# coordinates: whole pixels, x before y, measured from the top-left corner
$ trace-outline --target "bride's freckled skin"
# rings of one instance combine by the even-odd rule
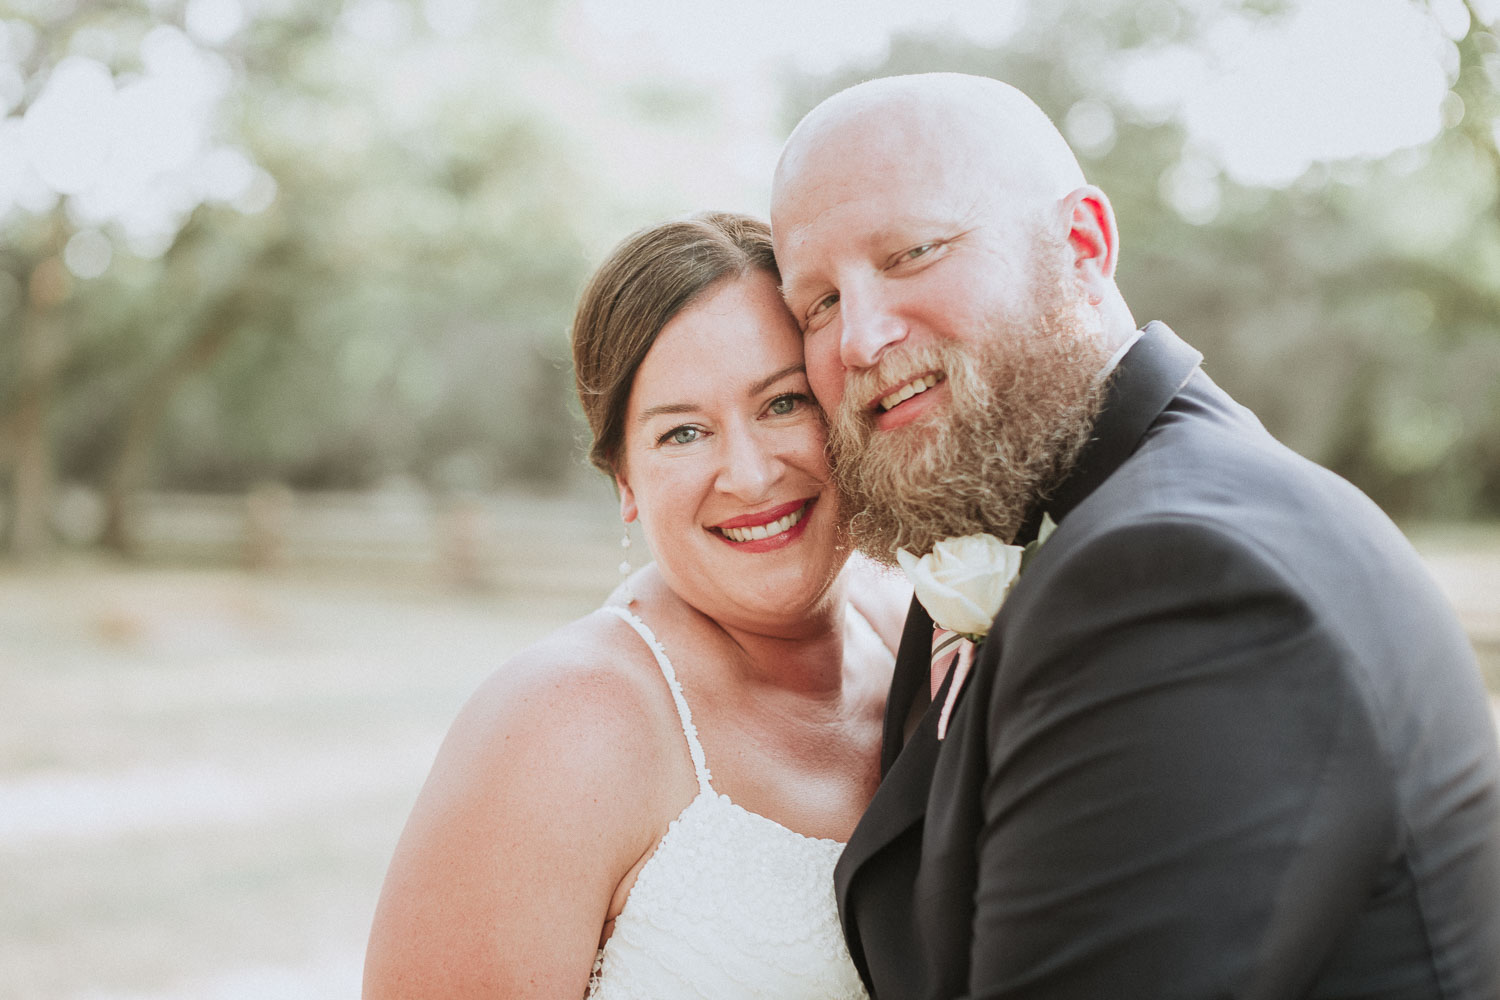
[[[663,579],[683,600],[718,621],[757,631],[788,620],[790,611],[807,608],[837,575],[848,553],[841,542],[825,452],[824,419],[812,396],[803,365],[801,334],[783,306],[774,278],[762,271],[725,280],[666,324],[636,374],[628,408],[619,485],[623,518],[639,519]]]
[[[639,521],[654,556],[600,609],[562,626],[496,666],[450,727],[392,860],[366,951],[365,1000],[469,1000],[476,997],[775,996],[789,1000],[863,996],[855,966],[839,941],[831,868],[877,784],[884,698],[910,592],[848,553],[825,455],[826,426],[805,374],[801,334],[782,304],[767,225],[733,213],[708,214],[641,230],[612,251],[583,291],[572,331],[576,385],[594,436],[590,458],[618,484],[622,517]],[[774,944],[757,945],[754,929],[775,930]]]

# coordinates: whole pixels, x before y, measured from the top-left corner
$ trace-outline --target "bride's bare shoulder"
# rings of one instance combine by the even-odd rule
[[[612,750],[610,757],[629,752],[658,731],[663,707],[671,708],[663,681],[648,646],[615,614],[602,608],[564,626],[509,658],[482,682],[460,714],[454,725],[497,740],[521,736],[547,745],[561,740],[579,751]]]
[[[887,646],[894,652],[899,646],[906,617],[913,594],[912,587],[900,570],[884,566],[856,552],[850,559],[844,570],[847,597],[857,610],[875,629]]]
[[[649,853],[694,786],[670,699],[649,651],[628,625],[606,611],[570,624],[507,660],[483,682],[453,722],[415,804],[388,873],[371,939],[365,984],[384,984],[380,996],[409,995],[411,982],[460,980],[511,995],[529,991],[522,978],[543,970],[581,987],[598,941],[599,925],[626,875]]]
[[[460,710],[447,732],[413,815],[437,831],[478,830],[544,854],[569,838],[568,829],[606,831],[619,853],[602,863],[629,862],[650,843],[658,816],[672,804],[670,798],[692,784],[690,767],[677,761],[681,739],[672,699],[647,647],[624,621],[604,610],[573,622],[518,653],[491,673]],[[674,769],[687,772],[677,785],[657,780]],[[526,816],[550,817],[543,824],[531,825]]]

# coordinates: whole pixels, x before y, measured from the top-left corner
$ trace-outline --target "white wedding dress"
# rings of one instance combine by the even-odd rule
[[[598,954],[586,997],[598,1000],[665,1000],[762,998],[780,1000],[863,1000],[868,997],[850,958],[840,929],[833,887],[833,868],[844,845],[834,840],[805,837],[761,815],[747,811],[713,789],[710,772],[679,683],[661,644],[639,618],[620,607],[609,607],[650,645],[675,701],[697,778],[699,793],[674,820],[637,877],[609,938]]]

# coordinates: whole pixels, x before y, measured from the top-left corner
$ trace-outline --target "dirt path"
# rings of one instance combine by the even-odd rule
[[[357,996],[362,947],[384,869],[402,823],[449,720],[479,680],[527,642],[597,603],[599,595],[455,595],[422,579],[365,584],[341,580],[278,579],[217,572],[147,571],[71,567],[36,576],[0,576],[0,899],[0,996],[19,998],[320,998]]]

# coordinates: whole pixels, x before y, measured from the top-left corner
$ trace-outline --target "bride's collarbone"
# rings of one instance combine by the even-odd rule
[[[758,671],[741,646],[716,627],[678,609],[632,606],[629,610],[650,628],[673,672],[711,773],[714,792],[802,834],[842,839],[868,797],[866,771],[878,772],[880,714],[869,709],[876,685],[863,683],[869,670],[860,667],[861,683],[845,685],[830,698],[827,689],[799,688],[793,673],[782,684],[774,672]],[[653,650],[638,642],[628,659],[636,680],[654,692],[650,724],[658,744],[673,762],[652,778],[661,798],[660,818],[665,826],[697,793],[693,766],[684,743],[678,711]],[[871,652],[846,641],[853,655],[872,660]]]
[[[789,802],[822,803],[834,813],[843,810],[847,802],[858,799],[862,809],[867,774],[878,772],[879,730],[846,715],[835,716],[825,709],[797,712],[786,702],[769,703],[765,698],[760,703],[708,705],[694,722],[713,776],[714,789],[749,809],[781,820],[782,804]],[[796,829],[793,822],[783,824]]]

